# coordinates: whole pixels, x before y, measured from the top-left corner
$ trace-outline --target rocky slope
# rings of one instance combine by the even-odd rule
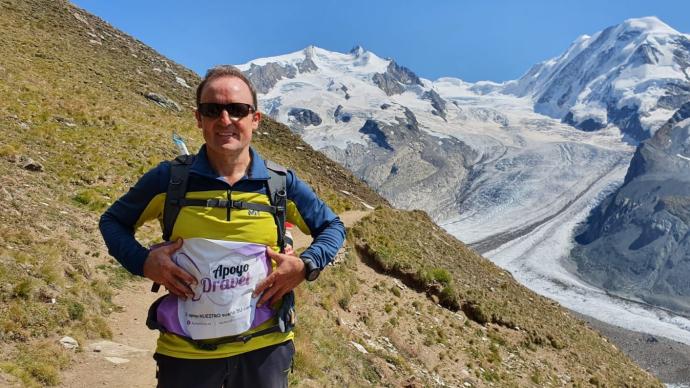
[[[572,251],[578,270],[585,279],[615,293],[672,309],[690,315],[690,215],[690,102],[683,105],[663,127],[650,139],[642,143],[635,153],[622,186],[603,201],[591,214],[576,239],[579,244]]]

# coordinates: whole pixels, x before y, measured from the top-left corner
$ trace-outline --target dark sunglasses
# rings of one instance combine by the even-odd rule
[[[227,104],[211,103],[200,103],[198,107],[198,112],[202,115],[209,118],[217,118],[221,116],[223,110],[225,110],[231,118],[240,119],[245,117],[255,111],[254,107],[248,104],[242,103],[231,103]]]

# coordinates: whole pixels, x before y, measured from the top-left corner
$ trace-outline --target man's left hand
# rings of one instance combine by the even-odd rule
[[[303,261],[298,257],[291,255],[278,253],[267,247],[267,254],[269,258],[277,263],[277,266],[271,274],[261,282],[257,286],[252,296],[256,296],[264,292],[257,305],[262,305],[268,301],[271,306],[280,300],[284,295],[292,290],[300,284],[305,278],[305,266]]]

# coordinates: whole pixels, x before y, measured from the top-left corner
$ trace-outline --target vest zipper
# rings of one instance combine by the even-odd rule
[[[226,209],[226,221],[230,221],[231,219],[231,212],[232,196],[232,192],[229,188],[227,191],[227,195],[226,196],[228,201],[228,205]]]

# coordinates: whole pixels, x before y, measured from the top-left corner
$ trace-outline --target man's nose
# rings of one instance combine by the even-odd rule
[[[222,109],[221,111],[220,118],[222,123],[226,125],[233,124],[239,120],[236,118],[231,116],[226,109]]]

